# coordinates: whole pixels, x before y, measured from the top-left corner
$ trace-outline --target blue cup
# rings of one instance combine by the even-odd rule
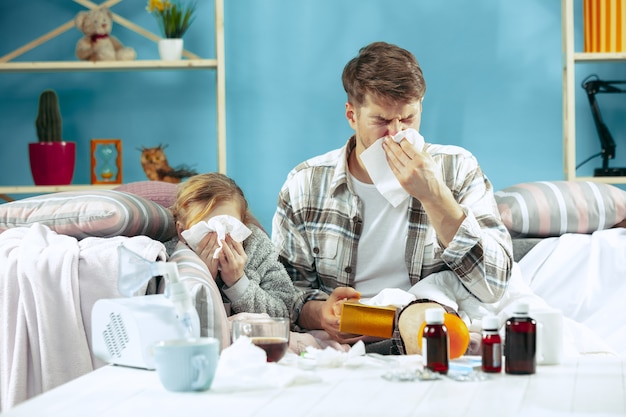
[[[154,345],[152,351],[154,356],[157,373],[162,384],[167,390],[177,392],[204,391],[210,388],[214,378],[219,358],[219,350],[220,344],[218,339],[210,337],[202,337],[198,338],[176,339],[160,341]]]

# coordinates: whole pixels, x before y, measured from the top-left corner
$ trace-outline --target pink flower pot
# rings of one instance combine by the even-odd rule
[[[37,143],[29,143],[29,155],[31,171],[35,185],[67,185],[71,184],[74,172],[76,155],[76,144],[73,142],[39,142]]]

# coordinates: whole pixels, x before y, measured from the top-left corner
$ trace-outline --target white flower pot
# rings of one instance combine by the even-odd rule
[[[183,39],[177,39],[168,38],[164,39],[159,39],[158,46],[159,54],[162,60],[180,60],[182,56],[183,48]]]

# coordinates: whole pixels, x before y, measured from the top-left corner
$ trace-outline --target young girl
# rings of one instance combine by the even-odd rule
[[[219,173],[207,173],[193,176],[179,185],[177,197],[172,209],[180,241],[186,243],[182,233],[199,222],[207,221],[216,216],[231,216],[246,225],[252,232],[242,243],[238,242],[228,233],[220,243],[216,232],[208,232],[194,248],[190,246],[206,265],[225,298],[231,305],[232,313],[266,313],[271,316],[280,317],[291,317],[292,323],[297,319],[291,315],[294,305],[300,294],[293,285],[292,281],[280,262],[269,237],[252,215],[242,190],[231,178]]]

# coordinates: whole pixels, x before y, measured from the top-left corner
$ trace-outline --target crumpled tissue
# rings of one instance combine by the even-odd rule
[[[247,238],[252,232],[247,226],[233,216],[227,215],[219,215],[213,217],[207,221],[201,221],[190,228],[182,232],[182,236],[190,247],[195,250],[202,239],[208,232],[216,232],[218,236],[218,240],[219,246],[216,250],[213,256],[214,259],[218,258],[220,252],[222,248],[222,242],[228,233],[236,242],[241,242]]]
[[[242,335],[221,352],[214,380],[210,391],[230,392],[263,389],[280,388],[285,386],[320,382],[322,378],[314,373],[268,361],[265,351],[252,343],[250,338]]]
[[[360,158],[379,192],[395,207],[396,207],[410,196],[402,187],[398,180],[389,166],[382,145],[383,138],[379,138],[371,145],[366,150],[361,153]],[[422,151],[424,144],[424,139],[417,130],[410,128],[396,134],[393,138],[394,141],[399,143],[404,137],[420,151]]]
[[[319,349],[311,346],[307,347],[302,356],[306,359],[314,360],[316,366],[321,367],[335,368],[351,364],[355,359],[363,357],[366,354],[364,342],[359,339],[347,352],[328,347],[324,349]]]
[[[372,298],[360,300],[362,304],[374,306],[394,306],[399,308],[403,307],[416,299],[416,296],[406,291],[396,288],[385,288]]]

